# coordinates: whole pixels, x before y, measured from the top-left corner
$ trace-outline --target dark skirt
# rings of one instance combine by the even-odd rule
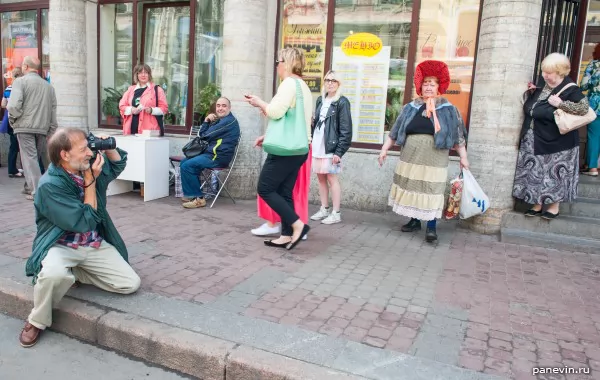
[[[550,204],[560,202],[572,202],[576,199],[579,179],[579,147],[577,146],[571,149],[547,155],[534,155],[534,135],[531,128],[523,138],[518,154],[517,164],[513,189],[513,196],[529,204]]]

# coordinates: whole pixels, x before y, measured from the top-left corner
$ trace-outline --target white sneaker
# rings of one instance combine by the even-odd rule
[[[324,219],[328,217],[330,213],[329,214],[329,209],[327,209],[321,206],[321,207],[318,212],[311,216],[310,220],[315,220],[315,221]]]
[[[305,234],[302,238],[302,240],[307,240],[308,234]]]
[[[258,236],[263,236],[279,234],[281,230],[280,225],[274,226],[276,227],[270,227],[266,222],[259,227],[251,230],[251,234]]]
[[[321,223],[324,224],[328,225],[338,223],[342,222],[341,221],[341,213],[339,212],[331,212],[331,214],[323,220],[322,221]]]

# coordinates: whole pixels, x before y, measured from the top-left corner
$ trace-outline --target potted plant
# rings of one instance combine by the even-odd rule
[[[199,120],[197,121],[202,122],[208,113],[211,105],[218,100],[221,95],[220,89],[218,85],[214,83],[210,83],[205,86],[195,95],[194,104],[194,120]]]
[[[402,107],[402,99],[404,92],[395,88],[389,88],[387,92],[387,98],[385,116],[385,123],[389,129],[391,129],[397,118],[399,114]]]
[[[120,116],[119,103],[122,97],[122,95],[119,91],[114,88],[110,87],[106,87],[102,89],[104,89],[106,96],[102,102],[102,111],[106,118],[108,124],[116,125],[120,124]]]

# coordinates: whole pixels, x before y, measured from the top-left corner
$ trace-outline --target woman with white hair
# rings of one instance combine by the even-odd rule
[[[321,220],[323,224],[332,224],[341,222],[340,208],[341,200],[341,190],[338,175],[341,171],[341,159],[350,147],[352,138],[352,129],[351,108],[349,100],[341,94],[341,82],[335,71],[329,71],[324,78],[323,95],[317,99],[315,115],[313,119],[312,128],[313,137],[312,144],[312,167],[318,178],[321,207],[317,213],[311,216],[311,220]],[[329,192],[332,196],[333,210],[329,210]]]
[[[545,85],[538,89],[532,82],[523,97],[525,118],[522,129],[512,196],[534,206],[524,214],[531,217],[538,216],[550,220],[559,216],[559,206],[561,202],[571,202],[576,199],[579,176],[579,130],[574,130],[562,135],[554,119],[554,110],[560,109],[567,113],[575,115],[585,115],[589,108],[588,100],[568,76],[570,69],[569,59],[564,55],[557,53],[552,53],[543,60],[541,67]]]

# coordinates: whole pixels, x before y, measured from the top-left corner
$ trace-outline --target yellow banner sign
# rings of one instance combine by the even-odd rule
[[[347,37],[341,44],[341,48],[345,55],[350,56],[361,56],[372,57],[378,54],[381,50],[383,46],[381,39],[376,35],[369,33],[355,33]]]

